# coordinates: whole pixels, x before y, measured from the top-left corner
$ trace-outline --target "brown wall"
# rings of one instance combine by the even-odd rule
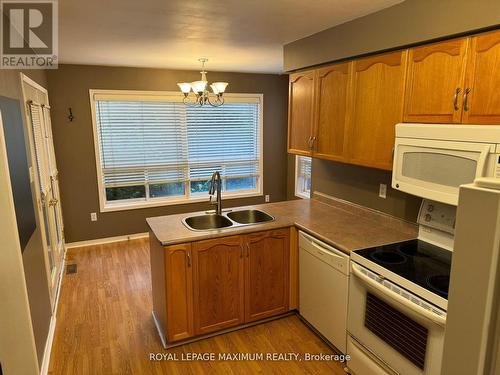
[[[500,0],[406,0],[400,4],[323,31],[291,43],[284,46],[284,70],[289,71],[341,59],[408,45],[496,26],[500,25]]]
[[[23,253],[23,263],[29,302],[32,322],[39,364],[42,362],[45,345],[48,334],[51,316],[51,309],[50,300],[43,248],[42,245],[40,227],[37,227],[29,241]],[[20,71],[14,70],[0,70],[0,95],[16,99],[23,103],[23,99],[21,87]],[[21,71],[46,88],[46,79],[45,72],[41,70],[36,70],[32,71]],[[27,161],[31,164],[31,158]],[[25,123],[25,134],[27,129]],[[27,150],[29,155],[29,147]]]
[[[393,215],[394,216],[415,222],[416,221],[421,199],[407,194],[391,188],[391,172],[369,168],[315,159],[312,166],[312,190],[333,196]],[[387,184],[387,194],[385,199],[379,197],[379,183]]]
[[[143,232],[148,230],[145,220],[148,217],[209,209],[209,204],[201,203],[129,210],[118,212],[99,213],[99,207],[95,156],[89,97],[89,89],[167,90],[178,90],[176,83],[182,81],[190,82],[199,79],[199,72],[156,69],[69,65],[60,65],[58,70],[48,71],[49,92],[56,156],[60,178],[61,197],[65,228],[66,241],[71,242]],[[287,192],[286,174],[287,170],[286,141],[287,113],[287,76],[259,74],[209,72],[208,77],[210,81],[229,81],[228,92],[241,93],[264,93],[264,194],[271,194],[271,201],[285,200]],[[231,206],[262,203],[265,197],[253,197],[251,198],[228,200],[222,203],[226,206]],[[67,120],[69,106],[72,108],[75,118],[73,122]],[[98,222],[90,222],[90,212],[98,212]]]

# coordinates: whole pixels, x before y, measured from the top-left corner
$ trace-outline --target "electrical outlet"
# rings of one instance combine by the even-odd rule
[[[91,220],[92,221],[94,222],[97,221],[97,214],[96,212],[93,212],[90,214]]]
[[[379,197],[385,199],[386,199],[387,189],[387,185],[381,183],[379,189]]]
[[[265,195],[265,202],[270,202],[270,195]]]

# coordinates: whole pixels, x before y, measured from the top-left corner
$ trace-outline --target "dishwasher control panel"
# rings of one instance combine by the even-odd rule
[[[349,274],[349,256],[341,251],[303,232],[299,232],[299,249],[306,251],[320,260],[326,263],[335,269],[347,275]]]

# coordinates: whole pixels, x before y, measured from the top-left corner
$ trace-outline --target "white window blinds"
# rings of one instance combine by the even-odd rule
[[[259,151],[258,124],[259,108],[257,103],[227,103],[220,107],[186,108],[186,117],[189,167],[189,175],[191,180],[207,180],[215,170],[219,170],[223,179],[251,177],[257,177],[259,170]]]
[[[98,100],[97,105],[97,118],[103,182],[105,187],[124,186],[142,184],[153,182],[174,182],[186,180],[185,167],[187,163],[187,154],[185,149],[186,137],[183,127],[184,117],[181,103],[124,101]]]
[[[303,198],[310,198],[311,178],[311,169],[312,159],[309,157],[300,156],[296,156],[296,195]]]
[[[44,131],[41,104],[30,102],[29,105],[32,130],[36,161],[37,165],[38,177],[40,190],[43,195],[47,195],[50,187],[50,173],[48,165],[48,153],[46,147],[46,141]]]
[[[222,189],[228,194],[242,192],[256,192],[260,189],[261,151],[260,147],[261,101],[260,96],[238,98],[234,100],[226,97],[226,103],[220,107],[188,107],[179,101],[179,95],[173,96],[135,95],[115,93],[111,95],[94,94],[96,135],[101,184],[106,201],[142,200],[159,199],[186,199],[208,191],[208,181],[214,171],[219,171],[223,179]]]

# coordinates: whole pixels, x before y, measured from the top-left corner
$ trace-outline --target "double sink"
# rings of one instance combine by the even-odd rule
[[[202,231],[223,229],[268,222],[274,220],[274,217],[262,211],[254,209],[248,209],[244,210],[240,210],[227,212],[221,215],[215,214],[207,214],[188,217],[182,220],[183,224],[189,229],[195,231]]]

